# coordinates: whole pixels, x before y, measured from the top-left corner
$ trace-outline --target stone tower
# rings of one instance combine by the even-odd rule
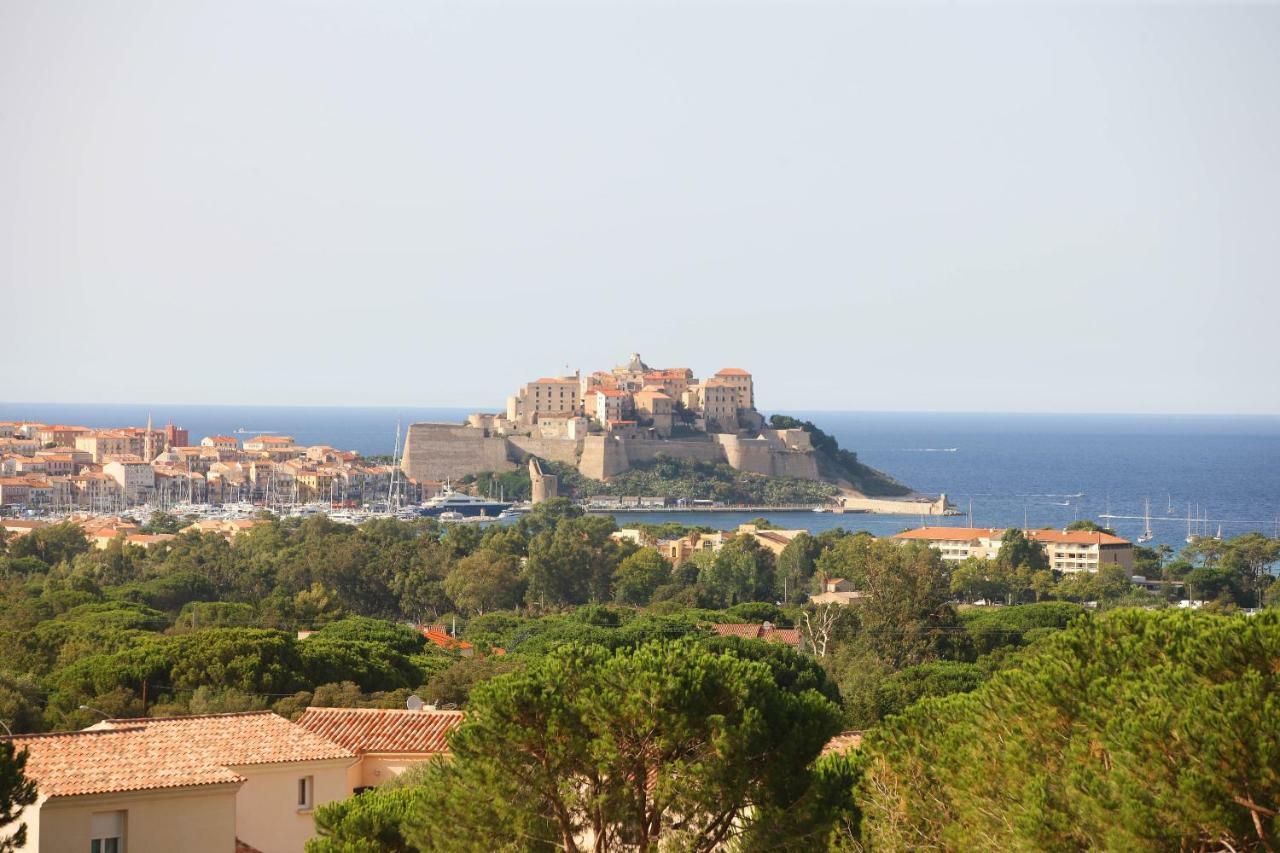
[[[529,458],[529,471],[531,483],[531,502],[536,505],[558,496],[558,478],[554,475],[544,473],[537,459]]]

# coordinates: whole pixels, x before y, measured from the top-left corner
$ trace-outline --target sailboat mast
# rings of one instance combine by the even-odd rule
[[[400,452],[401,422],[397,420],[395,439],[392,457],[392,469],[389,481],[387,504],[388,512],[393,512],[393,502],[395,491]]]

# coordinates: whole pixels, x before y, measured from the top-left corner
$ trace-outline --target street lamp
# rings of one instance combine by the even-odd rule
[[[87,711],[99,714],[105,719],[110,719],[112,715],[97,708],[83,704],[81,704],[78,710]]]

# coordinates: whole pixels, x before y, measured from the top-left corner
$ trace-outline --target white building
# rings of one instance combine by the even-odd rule
[[[1041,543],[1045,548],[1051,569],[1065,573],[1086,571],[1095,572],[1103,565],[1119,565],[1131,576],[1133,565],[1133,545],[1127,540],[1102,532],[1045,529],[1023,531],[1027,537]],[[924,541],[940,552],[942,559],[957,562],[973,557],[993,560],[998,554],[1005,532],[1004,528],[923,527],[894,535],[893,539],[903,541]]]

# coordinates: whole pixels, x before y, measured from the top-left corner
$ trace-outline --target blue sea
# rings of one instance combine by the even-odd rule
[[[1187,534],[1187,515],[1207,515],[1209,532],[1230,537],[1253,529],[1275,536],[1280,525],[1280,417],[1231,416],[962,414],[791,412],[812,421],[869,464],[926,494],[944,493],[965,515],[929,523],[967,524],[970,507],[976,526],[1062,526],[1077,518],[1098,518],[1108,511],[1123,518],[1110,520],[1120,535],[1135,539],[1143,526],[1144,501],[1149,500],[1155,542],[1181,547]],[[424,420],[461,421],[470,409],[214,406],[172,406],[0,403],[0,420],[30,420],[98,426],[142,425],[150,412],[156,426],[170,421],[189,430],[194,443],[205,435],[243,431],[241,438],[268,431],[290,435],[305,444],[323,443],[368,454],[391,454],[398,425]],[[919,517],[782,513],[773,517],[780,524],[817,530],[840,526],[886,534],[920,523]],[[680,519],[727,529],[745,520],[736,513],[618,515],[620,521]]]

